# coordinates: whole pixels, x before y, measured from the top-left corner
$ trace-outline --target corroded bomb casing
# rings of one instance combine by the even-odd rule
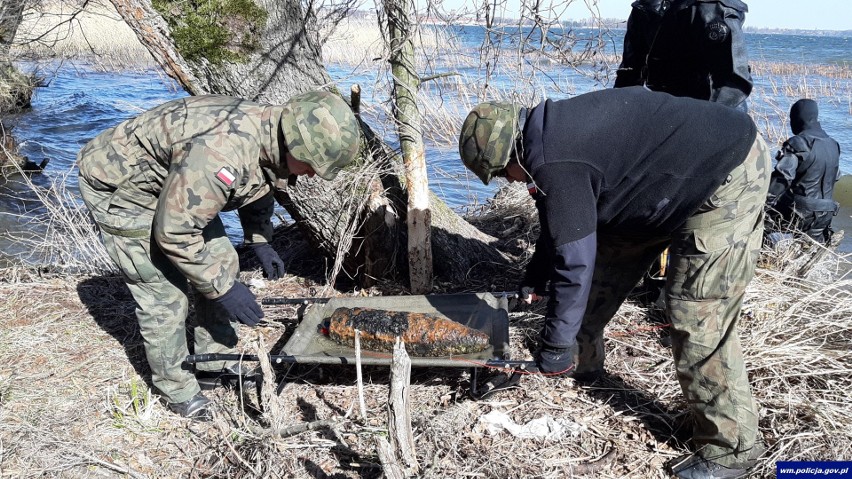
[[[360,339],[361,348],[368,350],[392,352],[396,336],[400,336],[410,354],[416,356],[446,356],[481,352],[489,347],[489,336],[485,333],[438,315],[431,314],[383,310],[367,308],[349,308],[341,307],[334,311],[329,320],[329,338],[341,344],[354,348],[355,328],[361,332]]]

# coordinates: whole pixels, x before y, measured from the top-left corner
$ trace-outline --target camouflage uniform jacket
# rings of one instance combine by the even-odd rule
[[[202,231],[221,211],[238,210],[246,241],[250,243],[267,242],[271,239],[272,185],[277,186],[287,179],[284,142],[279,127],[282,107],[258,104],[233,97],[210,95],[184,98],[168,102],[105,131],[88,143],[78,154],[79,177],[95,190],[109,192],[109,224],[99,220],[99,225],[114,235],[143,237],[151,233],[161,249],[197,290],[209,298],[221,297],[233,284],[234,278],[229,277],[206,246]]]

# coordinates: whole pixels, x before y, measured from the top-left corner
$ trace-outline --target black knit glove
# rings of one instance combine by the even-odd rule
[[[545,344],[543,344],[536,356],[536,362],[540,372],[556,375],[570,374],[574,367],[574,356],[578,346],[574,345],[567,347],[556,347]]]
[[[283,261],[275,250],[267,243],[257,243],[251,245],[251,248],[259,260],[261,264],[264,274],[267,279],[273,280],[281,278],[285,273],[285,266]]]
[[[521,286],[518,293],[519,294],[519,298],[525,302],[534,302],[540,300],[544,295],[545,291],[543,287]]]
[[[233,286],[223,295],[213,300],[227,313],[231,321],[238,321],[249,326],[256,326],[264,314],[257,302],[254,294],[241,282],[235,281]]]

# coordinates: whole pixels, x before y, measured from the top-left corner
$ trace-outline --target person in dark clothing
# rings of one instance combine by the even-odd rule
[[[625,35],[622,61],[618,69],[615,88],[646,85],[651,90],[715,102],[745,109],[745,101],[752,89],[753,84],[749,70],[742,26],[748,6],[740,0],[638,0],[633,3]]]
[[[463,124],[459,145],[462,162],[486,184],[495,176],[528,183],[538,209],[541,233],[521,288],[541,291],[549,281],[547,311],[536,359],[542,373],[572,373],[577,380],[592,380],[604,374],[604,329],[655,257],[671,243],[671,264],[666,286],[667,308],[678,380],[695,416],[694,441],[697,452],[680,457],[671,467],[677,477],[737,477],[753,466],[763,447],[757,431],[757,409],[751,394],[736,329],[745,288],[752,277],[762,240],[763,208],[772,163],[765,144],[748,115],[728,107],[636,87],[598,91],[559,101],[545,101],[528,111],[510,103],[482,103],[472,111]]]
[[[794,136],[786,140],[776,156],[778,161],[772,173],[766,204],[770,207],[770,217],[772,225],[791,224],[804,234],[821,243],[828,244],[832,235],[831,222],[840,205],[832,199],[834,187],[840,176],[839,161],[840,145],[823,130],[818,119],[818,104],[812,99],[799,99],[790,109],[790,125]]]
[[[614,87],[645,86],[652,90],[714,102],[747,111],[746,99],[752,90],[752,81],[748,65],[742,26],[748,6],[739,0],[638,0],[633,3],[625,34],[622,61],[617,71]],[[645,304],[664,308],[664,289],[668,251],[664,252],[643,277],[636,294]]]

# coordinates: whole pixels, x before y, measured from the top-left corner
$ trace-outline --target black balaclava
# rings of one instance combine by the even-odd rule
[[[821,129],[818,119],[818,105],[814,100],[808,99],[800,99],[792,105],[790,112],[790,122],[792,133],[796,135],[800,134],[802,131],[810,129]]]

